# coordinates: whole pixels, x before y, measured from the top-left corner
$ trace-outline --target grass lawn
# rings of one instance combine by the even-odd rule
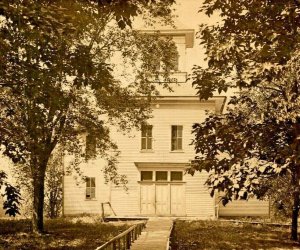
[[[216,249],[228,250],[237,249],[300,249],[300,244],[290,241],[289,238],[290,229],[287,227],[279,227],[263,225],[255,225],[221,221],[176,221],[174,225],[171,242],[172,250],[185,250]]]
[[[82,249],[86,250],[90,249],[94,249],[128,228],[131,225],[114,225],[107,223],[101,223],[95,220],[93,221],[86,222],[79,219],[76,220],[72,219],[63,219],[45,220],[45,228],[46,234],[41,236],[35,236],[30,233],[30,220],[4,220],[0,220],[0,249],[19,249],[17,250],[26,249]]]

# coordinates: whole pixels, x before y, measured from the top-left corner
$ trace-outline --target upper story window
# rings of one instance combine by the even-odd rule
[[[86,160],[92,159],[96,157],[96,139],[92,134],[88,134],[86,137]]]
[[[152,125],[144,125],[142,126],[141,135],[141,149],[144,150],[151,150],[152,148]]]
[[[171,129],[171,150],[174,151],[178,150],[182,150],[182,134],[183,126],[173,125]]]
[[[179,70],[179,56],[180,58],[179,54],[177,54],[174,59],[174,71],[178,72]]]
[[[95,196],[96,186],[95,177],[87,177],[86,180],[86,199],[94,199],[97,197]]]
[[[177,53],[172,59],[173,61],[173,66],[175,67],[172,67],[171,72],[176,72],[180,71],[179,68],[179,64],[180,56],[178,52]],[[159,60],[157,60],[155,64],[155,70],[159,72],[164,70],[165,66],[163,62]]]

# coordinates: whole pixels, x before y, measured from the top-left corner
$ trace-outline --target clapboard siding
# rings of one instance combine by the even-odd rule
[[[200,122],[205,119],[205,110],[214,110],[214,102],[203,103],[198,102],[188,105],[157,103],[160,105],[155,105],[153,109],[153,118],[147,122],[153,126],[153,152],[141,152],[141,142],[140,131],[135,131],[131,132],[130,137],[112,130],[112,137],[117,143],[121,153],[119,160],[119,172],[127,176],[128,184],[128,191],[123,190],[121,187],[113,187],[111,194],[111,202],[114,209],[118,215],[140,215],[140,186],[138,182],[140,178],[139,170],[135,164],[140,162],[147,163],[156,163],[156,170],[160,169],[159,163],[162,164],[161,169],[168,169],[168,163],[184,163],[187,165],[189,161],[193,159],[194,155],[193,147],[190,144],[193,137],[191,133],[192,126],[195,121]],[[186,216],[214,217],[214,201],[209,195],[207,190],[204,186],[206,175],[198,173],[194,176],[184,175],[185,184],[186,204]],[[171,125],[183,125],[183,152],[171,152]]]
[[[219,216],[261,216],[268,217],[269,215],[269,201],[263,201],[253,198],[247,201],[243,200],[234,200],[226,205],[225,208],[220,202],[219,205]]]
[[[116,212],[117,215],[122,216],[139,215],[139,184],[138,186],[139,173],[135,166],[133,162],[120,161],[118,169],[119,173],[126,175],[128,182],[127,186],[128,190],[124,190],[124,188],[120,186],[120,187],[113,186],[111,193],[111,203],[113,208]]]
[[[167,103],[157,101],[153,107],[153,118],[147,122],[153,126],[153,152],[145,152],[141,151],[141,131],[133,130],[130,134],[125,135],[115,129],[111,128],[111,137],[116,142],[121,153],[118,162],[118,173],[126,175],[128,182],[126,191],[123,187],[105,184],[100,171],[104,163],[100,158],[81,165],[83,175],[91,177],[96,177],[96,200],[85,200],[85,186],[84,182],[76,181],[73,176],[65,176],[64,181],[64,214],[94,213],[101,214],[101,202],[110,202],[114,210],[118,216],[140,215],[140,169],[137,168],[138,163],[150,163],[155,164],[155,170],[163,169],[168,170],[172,170],[172,164],[180,163],[182,166],[181,170],[185,169],[190,160],[194,159],[194,152],[193,148],[190,144],[193,137],[191,131],[193,123],[202,121],[206,118],[205,110],[215,111],[215,105],[214,101],[206,102],[199,102],[196,97],[191,103],[182,103],[176,99],[172,100]],[[193,177],[189,175],[184,175],[185,201],[186,216],[209,217],[214,217],[214,200],[209,195],[207,190],[204,185],[206,177],[206,173],[197,173]],[[180,152],[171,152],[171,125],[183,125],[183,150]]]
[[[193,176],[187,175],[185,176],[186,184],[186,204],[187,214],[188,216],[205,217],[213,217],[215,216],[214,207],[214,199],[210,197],[209,193],[207,189],[204,185],[207,175],[208,174],[202,173],[195,173],[195,175]]]
[[[189,106],[181,107],[180,106],[174,111],[168,106],[160,105],[160,108],[154,108],[153,113],[154,118],[151,119],[147,122],[153,126],[153,152],[140,152],[141,146],[140,131],[133,131],[129,137],[116,132],[112,132],[112,137],[116,140],[121,153],[120,158],[120,162],[170,162],[186,162],[194,158],[194,152],[193,148],[190,144],[193,137],[191,133],[193,123],[203,121],[205,117],[205,109],[210,109],[214,108],[206,105],[201,105],[199,102],[198,106],[193,106],[190,108]],[[183,125],[183,152],[171,152],[171,125]]]
[[[94,213],[97,214],[101,214],[101,202],[109,202],[109,185],[104,183],[103,175],[101,172],[101,165],[97,166],[82,164],[81,168],[83,172],[82,176],[76,175],[75,174],[64,176],[64,191],[63,195],[64,213],[66,215],[86,213],[90,214]],[[96,185],[96,199],[92,200],[87,200],[85,197],[86,192],[85,183],[81,176],[95,177]],[[99,163],[103,163],[100,160]]]
[[[141,131],[134,130],[129,134],[125,135],[115,129],[111,128],[111,137],[116,142],[121,153],[118,162],[118,173],[126,175],[128,182],[126,191],[123,187],[104,184],[100,170],[104,163],[100,158],[83,165],[85,176],[96,177],[97,187],[97,198],[94,202],[85,200],[85,188],[83,184],[76,186],[74,178],[70,176],[65,176],[64,191],[64,214],[92,213],[101,213],[101,202],[110,202],[114,210],[118,216],[135,216],[141,214],[140,207],[140,176],[141,166],[146,165],[153,170],[171,170],[179,164],[181,170],[185,169],[190,160],[194,159],[194,150],[190,143],[194,136],[191,134],[192,126],[195,122],[202,122],[206,116],[205,110],[215,111],[215,101],[205,102],[194,101],[189,103],[181,103],[177,101],[181,98],[172,100],[167,103],[162,99],[153,105],[153,117],[147,122],[153,126],[153,150],[145,152],[141,151]],[[207,189],[204,184],[208,174],[204,172],[200,173],[198,172],[193,176],[187,174],[184,176],[185,212],[185,216],[213,218],[215,214],[216,199],[211,198]],[[252,199],[247,202],[243,201],[235,201],[225,207],[219,205],[219,216],[268,216],[269,212],[269,203]],[[183,125],[183,150],[179,152],[171,152],[171,125]]]

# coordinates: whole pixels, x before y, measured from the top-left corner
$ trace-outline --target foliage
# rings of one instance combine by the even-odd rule
[[[3,209],[5,210],[5,214],[7,214],[10,216],[15,216],[18,214],[20,214],[19,209],[20,202],[21,200],[20,191],[18,187],[16,187],[12,186],[8,181],[7,183],[7,176],[5,172],[4,171],[0,171],[0,192],[3,188],[5,193],[1,194],[4,198]]]
[[[146,35],[125,27],[131,24],[131,18],[138,14],[151,13],[153,17],[170,13],[170,5],[174,0],[164,1],[149,0],[137,1],[133,0],[121,1],[40,1],[30,0],[26,1],[0,1],[0,47],[0,142],[4,147],[3,154],[7,156],[27,169],[26,174],[32,179],[34,212],[33,220],[34,230],[42,231],[42,216],[44,195],[45,175],[49,158],[58,144],[63,145],[66,150],[75,155],[74,166],[78,166],[80,160],[85,158],[82,149],[83,142],[78,135],[87,132],[96,139],[97,154],[107,160],[108,164],[104,170],[109,180],[118,184],[125,179],[118,175],[116,167],[117,146],[109,137],[109,126],[116,125],[125,132],[134,126],[138,127],[150,114],[150,99],[157,94],[156,85],[150,82],[148,76],[157,73],[149,64],[158,57],[166,64],[164,74],[167,76],[174,65],[174,59],[169,57],[175,55],[175,46],[171,39],[162,39],[157,35]],[[124,71],[133,68],[133,77],[125,82],[118,75],[117,65],[123,65]],[[119,55],[117,63],[112,63],[115,55]],[[167,83],[157,83],[166,87]],[[164,19],[169,20],[170,14]]]
[[[200,10],[209,16],[213,15],[220,15],[221,19],[219,23],[213,25],[201,24],[198,36],[205,49],[208,68],[194,67],[193,82],[201,98],[207,98],[212,96],[214,91],[222,92],[233,86],[246,87],[256,86],[263,82],[270,83],[278,76],[278,72],[290,59],[299,42],[300,4],[299,0],[284,0],[280,1],[274,0],[263,1],[259,0],[250,1],[244,0],[239,1],[206,0]]]
[[[298,157],[299,147],[298,129],[299,97],[292,89],[296,87],[300,90],[298,84],[300,65],[299,53],[296,53],[281,72],[281,77],[271,85],[267,85],[273,89],[263,89],[259,88],[241,91],[239,96],[231,98],[230,107],[224,115],[211,115],[201,124],[194,124],[194,132],[196,136],[194,143],[197,155],[194,168],[198,170],[203,169],[210,172],[210,176],[206,183],[212,188],[212,195],[215,190],[225,191],[224,204],[233,197],[246,199],[251,193],[262,199],[268,189],[267,180],[280,176],[297,172],[299,161]],[[285,100],[285,96],[294,98],[293,101]]]
[[[262,185],[269,187],[268,188],[266,192],[266,196],[270,198],[270,214],[271,220],[275,221],[276,222],[280,221],[286,223],[290,220],[291,216],[292,216],[293,202],[291,198],[293,195],[293,189],[291,189],[291,176],[292,175],[288,174],[287,175],[276,177],[278,178],[270,179],[266,180],[266,183],[262,183]]]
[[[224,205],[233,198],[238,199],[246,199],[253,195],[259,198],[264,198],[273,192],[277,192],[274,197],[283,195],[283,190],[276,190],[271,180],[275,178],[285,178],[290,179],[289,188],[291,190],[289,199],[293,200],[292,213],[292,238],[297,240],[297,221],[300,203],[299,198],[300,165],[299,156],[300,121],[299,112],[299,87],[300,59],[299,54],[300,4],[298,0],[270,1],[231,1],[205,0],[201,10],[208,15],[219,13],[222,20],[214,25],[201,25],[199,37],[206,50],[208,66],[206,69],[195,66],[193,74],[193,83],[196,87],[200,98],[206,99],[212,96],[216,91],[220,93],[233,87],[239,90],[238,96],[231,97],[225,114],[219,115],[211,115],[201,124],[194,124],[195,141],[193,141],[197,155],[192,168],[190,172],[205,170],[210,173],[207,182],[213,196],[215,191],[224,191],[224,196],[222,200]]]
[[[131,30],[121,30],[108,26],[109,17],[99,14],[94,16],[91,10],[86,10],[87,6],[75,5],[69,8],[70,14],[74,14],[73,19],[78,33],[74,33],[70,27],[68,22],[64,22],[61,33],[57,33],[55,24],[60,27],[62,23],[57,23],[57,15],[62,13],[52,10],[55,6],[32,3],[27,9],[32,11],[28,17],[21,15],[17,6],[10,6],[9,12],[4,14],[13,21],[3,21],[1,37],[3,48],[1,52],[1,85],[5,87],[1,91],[2,118],[1,127],[2,131],[1,142],[6,147],[3,153],[9,156],[16,162],[25,161],[34,150],[49,156],[62,134],[66,141],[74,141],[78,144],[75,138],[80,131],[81,127],[85,128],[97,138],[97,142],[100,153],[105,154],[108,148],[115,148],[114,144],[108,140],[108,130],[103,123],[107,115],[109,122],[119,125],[121,130],[125,130],[133,126],[137,126],[149,115],[148,103],[136,97],[143,95],[152,95],[155,90],[155,85],[146,80],[150,73],[155,73],[154,69],[148,66],[157,53],[167,66],[166,72],[172,68],[172,61],[166,48],[170,47],[175,48],[171,41],[162,41],[156,36],[147,36]],[[120,79],[115,79],[113,73],[113,65],[108,64],[115,51],[119,51],[122,57],[127,59],[134,65],[137,71],[135,80],[125,87],[120,83]],[[28,144],[35,145],[41,144],[49,144],[48,153],[46,148],[29,148]],[[46,19],[47,15],[56,14],[51,20]],[[30,20],[31,17],[40,19],[38,23]],[[41,17],[39,11],[49,11]],[[51,27],[41,26],[51,22],[53,22]],[[80,10],[89,12],[76,14]]]

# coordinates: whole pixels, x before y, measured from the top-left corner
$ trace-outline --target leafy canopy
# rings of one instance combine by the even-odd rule
[[[250,87],[260,85],[263,81],[267,84],[271,83],[275,77],[280,76],[281,67],[289,61],[293,53],[299,44],[300,4],[298,0],[267,0],[263,1],[259,0],[250,1],[244,0],[239,1],[205,0],[200,10],[209,16],[214,15],[219,15],[221,19],[218,23],[212,25],[200,24],[200,30],[198,33],[198,37],[205,49],[206,58],[208,66],[207,68],[202,68],[195,65],[193,73],[193,83],[197,89],[200,97],[205,99],[211,97],[215,91],[221,92],[226,90],[231,87]]]
[[[298,1],[287,0],[281,1],[230,1],[206,0],[200,10],[209,15],[217,13],[221,15],[221,21],[214,25],[201,25],[198,35],[206,50],[207,68],[194,67],[193,76],[193,82],[201,99],[206,99],[213,96],[217,90],[220,93],[231,88],[237,88],[239,95],[230,98],[228,108],[224,114],[219,115],[211,114],[203,123],[194,125],[195,138],[193,142],[197,155],[189,171],[193,173],[197,170],[205,170],[209,172],[207,183],[213,196],[215,191],[223,191],[223,204],[234,198],[247,199],[250,194],[262,199],[272,185],[270,179],[286,174],[291,176],[291,189],[295,189],[298,185],[299,171],[299,121],[299,65],[300,61],[299,52],[300,5]]]
[[[109,164],[104,168],[108,178],[117,184],[124,179],[116,173],[117,146],[109,137],[109,128],[112,124],[118,126],[120,130],[126,131],[134,126],[138,127],[150,114],[150,99],[157,94],[156,85],[150,81],[148,76],[157,73],[155,67],[149,67],[153,61],[157,61],[157,57],[165,63],[164,73],[167,77],[174,65],[175,46],[171,39],[161,39],[158,34],[149,36],[129,29],[134,16],[150,14],[154,17],[163,17],[165,21],[171,21],[171,4],[175,1],[144,0],[140,1],[130,0],[114,0],[85,1],[81,0],[53,1],[17,0],[15,1],[0,1],[0,140],[3,154],[9,157],[16,163],[20,163],[27,169],[29,177],[38,182],[43,182],[48,160],[56,146],[61,143],[67,151],[75,153],[74,167],[78,165],[81,159],[85,158],[82,148],[83,142],[78,135],[87,131],[96,139],[97,151]],[[123,65],[123,72],[130,74],[127,69],[132,70],[130,81],[124,82],[124,78],[118,77],[118,69],[116,65]],[[112,62],[115,55],[119,58],[117,63]],[[168,83],[158,83],[167,87]]]

